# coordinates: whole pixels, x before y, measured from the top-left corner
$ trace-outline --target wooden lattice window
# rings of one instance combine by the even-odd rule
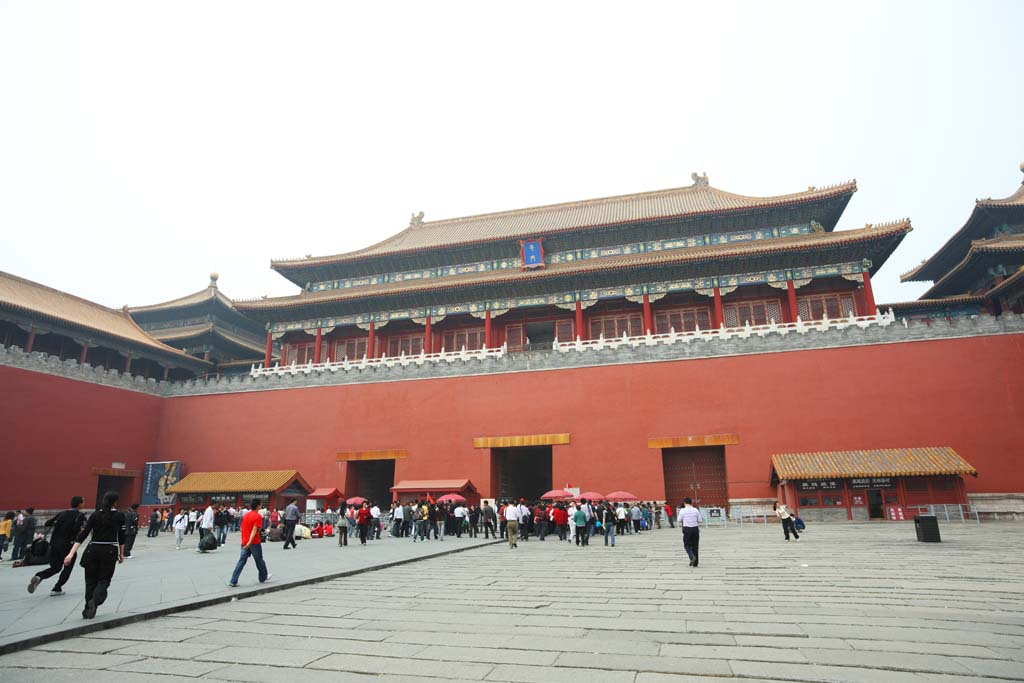
[[[337,360],[346,359],[349,361],[360,361],[367,353],[367,337],[357,338],[346,339],[338,341],[336,345],[334,359]]]
[[[509,351],[522,351],[524,347],[525,342],[523,330],[523,325],[519,324],[507,325],[505,328],[505,342]]]
[[[602,335],[607,339],[621,337],[625,334],[630,337],[643,335],[641,314],[631,314],[621,313],[594,317],[590,321],[590,339],[597,339]]]
[[[803,321],[824,319],[826,312],[829,319],[837,319],[843,317],[847,317],[854,312],[854,300],[852,294],[844,293],[842,294],[833,294],[813,295],[798,297],[797,303],[799,316]]]
[[[485,335],[485,331],[483,327],[477,328],[469,328],[447,331],[443,335],[443,347],[446,352],[460,351],[464,348],[467,350],[478,350],[484,347]]]
[[[575,341],[574,328],[574,324],[572,320],[559,320],[554,323],[554,327],[555,339],[560,342],[566,342]]]
[[[287,365],[293,364],[304,365],[314,361],[314,343],[302,343],[300,344],[289,344],[287,350]]]
[[[667,334],[674,330],[678,332],[694,332],[698,326],[702,330],[707,330],[711,328],[711,319],[709,307],[698,307],[696,308],[684,308],[659,311],[655,313],[655,333],[660,334]]]
[[[773,299],[768,300],[752,301],[731,303],[723,306],[723,314],[725,326],[730,328],[744,326],[748,323],[753,326],[760,325],[768,325],[773,319],[777,324],[782,322],[780,301]]]
[[[422,352],[424,339],[423,334],[409,334],[405,335],[387,337],[388,348],[387,355],[390,357],[398,357],[402,355],[418,355]]]

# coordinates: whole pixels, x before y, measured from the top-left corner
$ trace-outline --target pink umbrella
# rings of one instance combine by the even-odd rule
[[[582,499],[586,499],[589,501],[594,501],[605,500],[606,498],[605,496],[596,492],[590,491],[581,493],[575,498],[578,500]]]
[[[452,493],[441,496],[437,500],[437,502],[450,502],[465,503],[467,499],[464,497],[456,493]]]
[[[365,498],[357,496],[345,500],[348,505],[362,505],[362,503],[367,502]]]
[[[541,496],[541,499],[547,500],[570,499],[574,497],[572,493],[564,490],[552,490],[545,493]]]
[[[604,498],[609,501],[616,502],[622,502],[639,501],[638,497],[631,493],[626,491],[615,491],[606,495]]]

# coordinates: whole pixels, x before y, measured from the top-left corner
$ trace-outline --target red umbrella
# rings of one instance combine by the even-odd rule
[[[362,505],[362,503],[367,502],[365,498],[357,496],[345,500],[348,505]]]
[[[464,497],[456,493],[452,493],[441,496],[437,500],[437,502],[450,502],[465,503],[467,499]]]
[[[584,492],[575,497],[577,500],[582,499],[586,499],[589,501],[595,501],[604,500],[607,498],[602,494],[595,492],[591,491],[589,492]]]
[[[570,499],[573,498],[573,493],[563,490],[552,490],[545,493],[541,496],[541,499],[546,500]]]
[[[638,497],[631,493],[626,491],[615,491],[606,495],[604,498],[609,501],[616,502],[622,502],[639,501]]]

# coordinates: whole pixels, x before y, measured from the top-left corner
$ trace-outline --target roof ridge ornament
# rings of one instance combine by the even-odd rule
[[[709,187],[709,181],[706,172],[699,174],[695,172],[690,174],[694,183],[693,187],[699,188],[704,187]]]
[[[424,211],[420,211],[420,212],[412,214],[410,221],[409,228],[415,228],[423,226]]]
[[[217,282],[219,278],[219,274],[215,271],[210,273],[210,280],[209,287],[216,289],[217,287]]]

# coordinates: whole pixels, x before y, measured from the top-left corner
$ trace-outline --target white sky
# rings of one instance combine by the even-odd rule
[[[857,178],[859,187],[838,229],[910,216],[915,228],[875,280],[878,302],[914,299],[925,287],[898,284],[898,275],[931,254],[967,219],[976,198],[1009,196],[1023,179],[1017,167],[1024,159],[1024,2],[601,3],[483,3],[45,2],[0,0],[0,269],[112,306],[154,303],[197,291],[217,269],[222,290],[236,298],[295,293],[298,289],[269,269],[269,259],[345,252],[377,241],[406,227],[412,211],[425,211],[427,220],[691,184],[690,172],[704,170],[715,187],[754,196],[787,193]]]

